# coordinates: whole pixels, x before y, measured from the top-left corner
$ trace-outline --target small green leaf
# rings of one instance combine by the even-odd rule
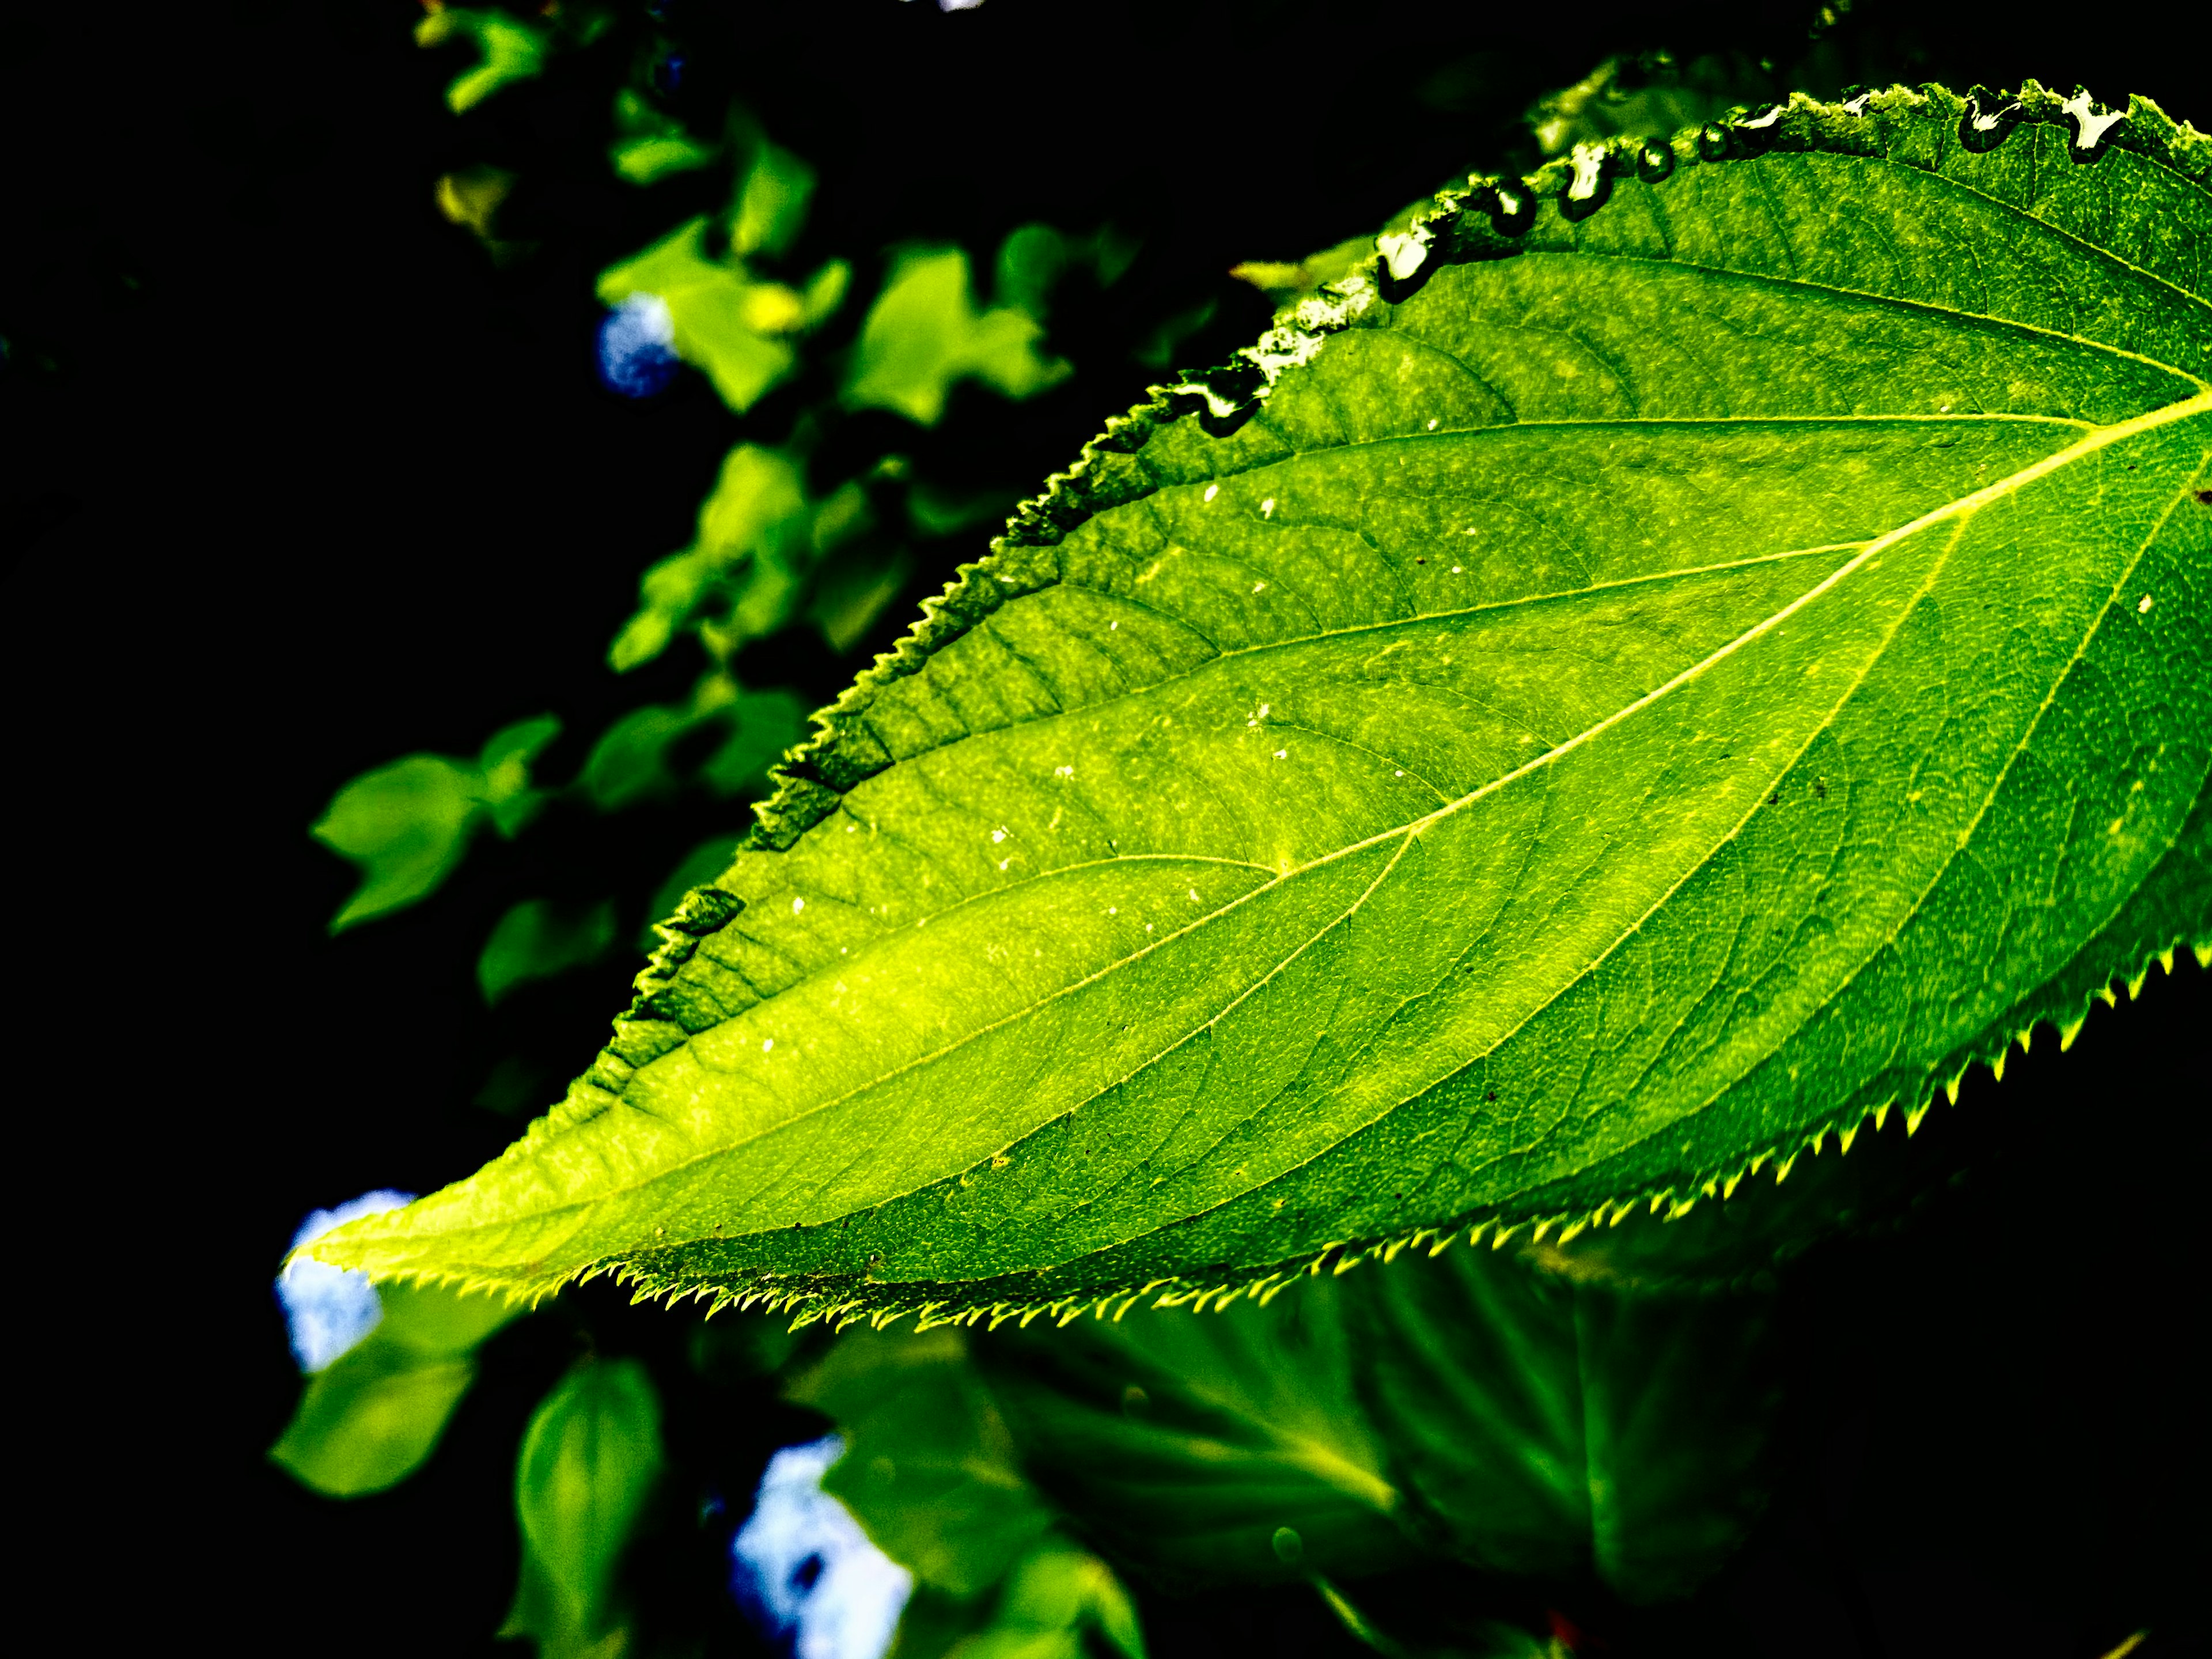
[[[902,549],[842,557],[830,562],[817,577],[806,614],[833,652],[842,656],[855,649],[906,585],[913,569],[911,557]],[[792,741],[796,742],[804,727],[802,718],[793,727]]]
[[[799,743],[806,728],[807,708],[799,695],[785,687],[741,691],[728,710],[733,726],[729,737],[702,765],[698,777],[712,793],[726,797],[757,791],[767,782],[768,768]],[[715,872],[711,872],[690,885],[702,885]]]
[[[531,769],[540,753],[558,736],[562,727],[559,718],[548,714],[518,722],[497,732],[483,744],[477,759],[484,801],[495,827],[503,837],[512,839],[532,819],[550,796],[531,787]]]
[[[1229,367],[1188,380],[1110,428],[823,719],[719,889],[719,915],[649,972],[603,1057],[526,1139],[468,1182],[315,1240],[315,1256],[386,1275],[450,1274],[540,1296],[584,1272],[818,1313],[1080,1309],[1153,1289],[1262,1285],[1320,1260],[1721,1198],[1749,1171],[1929,1100],[2043,1020],[2073,1029],[2090,998],[2185,945],[2212,961],[2212,538],[2203,496],[2212,466],[2212,142],[2138,98],[2122,113],[2029,85],[2001,110],[1935,88],[1778,107],[1658,143],[1582,149],[1528,180],[1471,187],[1379,244],[1377,269],[1305,304]],[[911,261],[919,271],[967,302],[951,254]]]
[[[1061,277],[1075,252],[1068,238],[1050,225],[1038,223],[1024,226],[1009,234],[1000,247],[995,264],[994,298],[998,305],[1021,310],[1042,324],[1048,313],[1050,291]]]
[[[581,908],[541,898],[519,902],[503,914],[486,941],[477,963],[477,979],[485,1002],[495,1005],[516,987],[529,981],[548,977],[598,961],[613,943],[616,928],[613,900],[608,899]]]
[[[559,733],[560,722],[550,715],[506,727],[488,741],[476,764],[438,755],[414,755],[364,774],[343,786],[310,833],[362,869],[363,884],[331,922],[332,933],[419,901],[435,890],[460,860],[477,830],[487,820],[506,837],[518,834],[544,803],[544,796],[530,787],[530,768],[538,752]]]
[[[641,606],[611,647],[610,663],[620,673],[653,659],[712,600],[731,599],[732,580],[750,560],[775,552],[806,532],[809,506],[803,474],[793,459],[776,451],[748,443],[738,445],[725,457],[715,486],[700,507],[696,539],[690,547],[651,567],[641,581]]]
[[[710,165],[720,154],[720,147],[692,138],[681,122],[654,107],[642,94],[627,87],[617,94],[613,119],[617,136],[608,148],[609,159],[617,174],[630,183],[648,186],[664,178]]]
[[[550,43],[550,31],[527,24],[499,9],[444,8],[424,16],[416,25],[414,37],[418,46],[432,48],[458,38],[472,42],[480,56],[478,64],[448,84],[445,100],[454,112],[463,112],[507,85],[542,74]]]
[[[706,373],[731,409],[743,412],[792,370],[796,355],[781,337],[805,324],[808,313],[803,299],[779,283],[755,281],[740,268],[711,258],[705,243],[710,221],[702,216],[691,219],[641,252],[601,272],[595,289],[603,303],[615,307],[636,293],[653,294],[667,306],[674,332],[674,348],[681,359]]]
[[[477,769],[443,757],[418,754],[363,774],[343,787],[310,833],[362,868],[363,883],[331,922],[331,933],[416,902],[435,890],[463,856],[483,808]]]
[[[516,1468],[515,1501],[524,1548],[520,1584],[500,1636],[533,1638],[544,1659],[621,1651],[614,1578],[625,1547],[665,1465],[659,1399],[645,1366],[634,1358],[580,1359],[535,1410],[524,1437]]]
[[[896,1652],[902,1659],[1103,1659],[1106,1655],[1146,1659],[1146,1649],[1134,1602],[1105,1562],[1059,1537],[1049,1537],[1014,1565],[997,1595],[981,1607],[933,1602],[927,1585],[913,1598],[902,1621]]]
[[[798,156],[765,141],[757,147],[738,188],[732,239],[732,249],[742,257],[757,253],[780,254],[787,251],[802,229],[816,180],[815,170]]]
[[[646,800],[665,799],[680,788],[681,780],[669,762],[674,746],[718,711],[701,709],[695,702],[644,705],[617,718],[598,739],[579,776],[579,787],[601,812],[622,811]]]
[[[1021,1474],[1009,1436],[991,1397],[969,1364],[961,1334],[942,1329],[920,1336],[851,1332],[788,1387],[787,1396],[830,1415],[846,1437],[848,1449],[823,1479],[823,1489],[843,1502],[880,1548],[922,1581],[963,1599],[980,1595],[1001,1579],[1053,1524],[1053,1515]]]
[[[351,1498],[386,1490],[407,1477],[432,1454],[453,1410],[475,1378],[474,1349],[520,1311],[501,1298],[462,1296],[443,1290],[388,1285],[379,1290],[384,1316],[370,1335],[307,1381],[292,1420],[268,1455],[303,1484],[330,1497]]]
[[[968,257],[959,250],[921,250],[901,254],[864,325],[846,385],[845,399],[851,406],[888,408],[927,427],[940,419],[951,386],[963,378],[976,378],[1017,401],[1046,389],[1070,372],[1067,364],[1037,355],[1042,327],[1025,311],[1003,307],[979,314],[972,303]]]

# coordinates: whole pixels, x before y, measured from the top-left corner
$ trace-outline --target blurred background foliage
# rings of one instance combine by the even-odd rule
[[[2191,969],[1929,1120],[1692,1224],[1369,1269],[1216,1313],[1135,1310],[1118,1322],[898,1335],[638,1307],[601,1282],[535,1312],[289,1273],[266,1295],[283,1247],[382,1181],[428,1190],[494,1153],[589,1060],[658,918],[729,859],[775,757],[1023,498],[1150,384],[1248,342],[1280,306],[1371,258],[1372,234],[1455,173],[1522,169],[1586,137],[1669,128],[1796,88],[2039,76],[2202,117],[2164,11],[2091,37],[1983,7],[1599,4],[1572,17],[1233,0],[1095,5],[614,0],[506,6],[242,0],[118,35],[91,14],[8,24],[13,152],[33,175],[0,322],[23,468],[6,498],[16,671],[90,710],[66,760],[117,791],[104,878],[164,849],[186,968],[148,1139],[161,1207],[193,1187],[191,1292],[166,1298],[100,1430],[189,1413],[167,1488],[226,1508],[183,1606],[213,1606],[231,1646],[599,1656],[770,1652],[898,1654],[2092,1654],[2203,1614],[2172,1495],[2188,1456],[2184,1172],[2075,1133],[2085,1091],[2118,1117],[2173,1110],[2172,1065],[2205,989]],[[161,684],[95,705],[75,640],[143,630]],[[1775,1248],[1830,1211],[1853,1225],[1775,1271]],[[119,1437],[132,1492],[161,1465],[143,1428]],[[2115,1194],[2116,1226],[2057,1205],[2085,1185]]]

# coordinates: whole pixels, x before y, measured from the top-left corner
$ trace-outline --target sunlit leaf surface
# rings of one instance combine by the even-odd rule
[[[1153,1285],[1240,1286],[1333,1251],[1725,1191],[1750,1167],[1929,1096],[2042,1017],[2071,1029],[2089,995],[2182,943],[2212,953],[2212,831],[2203,801],[2212,727],[2212,151],[2142,100],[2122,119],[2034,88],[2004,110],[1899,90],[1835,108],[1802,102],[1649,147],[1582,148],[1524,187],[1480,188],[1382,241],[1379,270],[1307,303],[1236,367],[1187,381],[1114,428],[833,711],[729,872],[685,902],[602,1059],[514,1149],[468,1182],[315,1243],[331,1262],[541,1294],[581,1273],[620,1269],[653,1289],[788,1301],[820,1311],[1069,1307]]]

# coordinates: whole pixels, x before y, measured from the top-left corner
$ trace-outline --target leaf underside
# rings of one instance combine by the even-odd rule
[[[2030,85],[2014,104],[1902,89],[1577,155],[1520,185],[1447,196],[1376,267],[1302,307],[1235,365],[1162,392],[1108,430],[825,715],[730,870],[680,909],[607,1050],[524,1139],[468,1182],[316,1240],[321,1260],[537,1297],[582,1274],[822,1315],[974,1317],[1237,1291],[1370,1249],[1693,1200],[1894,1106],[1913,1115],[1966,1066],[2182,945],[2212,951],[2212,143],[2138,98],[2118,124]]]

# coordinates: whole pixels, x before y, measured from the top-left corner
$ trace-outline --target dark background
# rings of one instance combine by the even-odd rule
[[[618,684],[601,659],[646,563],[680,544],[736,424],[695,377],[642,405],[604,392],[592,374],[591,274],[689,210],[606,173],[605,84],[548,76],[456,121],[440,98],[454,63],[411,46],[411,4],[240,3],[140,10],[73,8],[6,24],[5,533],[16,1121],[15,1425],[40,1570],[30,1595],[91,1640],[125,1622],[237,1650],[483,1652],[513,1585],[508,1468],[520,1422],[570,1352],[566,1328],[535,1321],[501,1341],[433,1466],[396,1493],[343,1507],[313,1498],[259,1461],[297,1394],[268,1280],[301,1214],[375,1185],[430,1189],[499,1149],[518,1123],[472,1104],[489,1066],[527,1038],[580,1069],[625,993],[628,963],[548,987],[503,1024],[483,1012],[470,976],[477,943],[505,904],[590,870],[635,868],[634,909],[663,872],[644,853],[743,824],[734,804],[549,822],[500,862],[479,855],[434,902],[331,942],[323,931],[352,878],[303,833],[338,784],[404,751],[471,752],[495,726],[550,708],[569,722],[546,770],[563,776],[607,717],[689,682],[683,653]],[[1781,1490],[1760,1536],[1722,1582],[1680,1610],[1572,1609],[1619,1652],[2094,1655],[2150,1623],[2156,1659],[2203,1643],[2201,1520],[2183,1496],[2201,1464],[2199,1182],[2207,977],[2185,962],[2057,1055],[2055,1041],[1930,1119],[1968,1175],[1899,1237],[1830,1249],[1801,1270],[1789,1301],[1793,1381]],[[1221,308],[1182,359],[1208,362],[1265,325],[1267,302],[1220,274],[1240,258],[1291,259],[1362,230],[1468,164],[1525,161],[1524,107],[1613,51],[1737,49],[1784,74],[1811,50],[1804,6],[1386,7],[1370,4],[991,3],[962,15],[894,0],[819,0],[807,6],[678,8],[683,30],[725,30],[724,69],[775,135],[823,172],[805,248],[871,261],[902,236],[962,240],[981,258],[1030,218],[1083,231],[1110,218],[1146,239],[1127,283],[1053,336],[1083,373],[1018,408],[967,392],[938,435],[860,425],[847,442],[902,449],[975,486],[1033,487],[1151,378],[1114,348],[1134,318],[1212,295]],[[1826,33],[1838,80],[2046,81],[2207,115],[2178,5],[2029,23],[2008,9],[1869,3]],[[1304,1591],[1146,1606],[1157,1652],[1340,1652],[1348,1643]],[[535,257],[501,270],[431,205],[439,173],[531,159],[503,232],[538,241]],[[853,667],[789,641],[756,647],[741,672],[828,698]],[[800,1419],[675,1424],[740,1479]],[[680,1322],[599,1297],[590,1319],[672,1352]]]

